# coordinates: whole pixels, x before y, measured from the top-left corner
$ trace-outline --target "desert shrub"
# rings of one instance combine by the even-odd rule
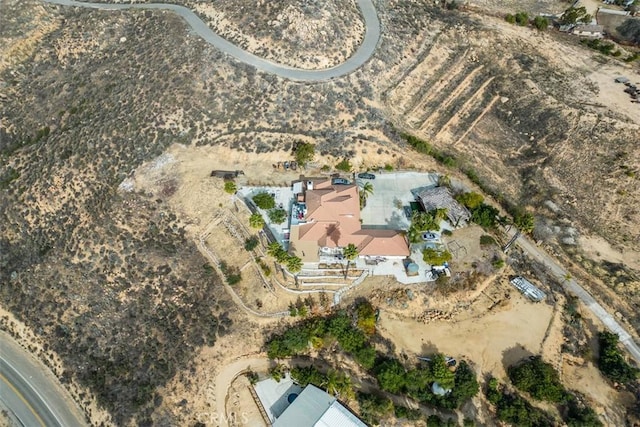
[[[516,20],[515,21],[515,16],[512,14],[507,14],[505,17],[505,21],[511,24],[515,24]]]
[[[511,394],[504,389],[495,378],[490,378],[485,393],[488,401],[496,407],[496,414],[498,419],[516,426],[535,427],[550,427],[554,425],[553,420],[547,413],[530,405],[527,401],[517,394]]]
[[[541,357],[537,356],[509,368],[508,373],[511,380],[515,387],[522,391],[529,393],[535,399],[557,403],[566,401],[568,396],[563,386],[560,381],[557,371],[549,364],[543,361]]]
[[[385,164],[384,166],[384,170],[387,171],[393,171],[394,167],[390,164]]]
[[[253,202],[260,208],[264,210],[267,210],[275,208],[275,201],[274,197],[270,194],[266,192],[261,192],[256,195],[252,198]]]
[[[601,427],[603,424],[599,419],[595,411],[575,396],[571,396],[565,410],[563,418],[568,427]]]
[[[600,332],[598,341],[600,347],[599,352],[598,367],[603,374],[611,380],[623,384],[627,384],[635,380],[638,376],[639,369],[633,367],[626,362],[618,346],[618,337],[615,333],[607,332]]]
[[[536,16],[533,21],[533,24],[535,28],[541,31],[545,30],[548,28],[549,22],[546,17],[540,16]]]
[[[427,142],[421,139],[409,134],[404,133],[400,135],[418,152],[429,155],[437,161],[442,164],[448,167],[454,167],[458,164],[455,158],[452,154],[445,153],[438,150]]]
[[[357,321],[358,327],[364,331],[368,335],[374,335],[376,328],[375,329],[376,321],[376,312],[373,306],[367,301],[363,301],[358,304],[356,308],[357,316]]]
[[[448,229],[444,229],[443,231],[442,229],[442,235],[447,236],[452,236],[453,234],[453,232],[452,231]]]
[[[228,285],[235,285],[241,281],[241,273],[238,267],[229,266],[226,262],[222,261],[220,263],[220,268],[226,280]]]
[[[409,421],[419,421],[422,417],[422,412],[418,409],[414,409],[403,406],[395,406],[394,414],[396,418],[405,419]]]
[[[229,194],[235,194],[237,191],[237,186],[235,182],[233,181],[225,181],[224,186],[224,191],[228,193]]]
[[[344,159],[338,163],[335,167],[336,169],[345,172],[349,172],[351,171],[353,166],[352,165],[348,159]]]
[[[491,263],[493,268],[497,270],[498,270],[504,267],[505,265],[505,261],[500,257],[498,256],[494,257],[494,258]]]
[[[522,26],[527,26],[529,22],[528,14],[525,12],[517,12],[515,16],[515,21],[517,25]]]
[[[456,201],[457,201],[465,206],[470,209],[474,209],[478,207],[482,204],[484,200],[484,196],[478,193],[474,192],[468,192],[460,194],[455,196]]]
[[[245,250],[250,251],[251,251],[257,247],[259,243],[259,239],[255,236],[250,236],[249,238],[245,239],[244,246]]]
[[[281,224],[285,222],[287,218],[287,212],[283,209],[278,209],[272,209],[268,211],[268,215],[271,222],[275,224]]]
[[[497,243],[495,239],[492,236],[488,235],[485,234],[480,237],[480,245],[485,246],[493,246],[497,245]]]

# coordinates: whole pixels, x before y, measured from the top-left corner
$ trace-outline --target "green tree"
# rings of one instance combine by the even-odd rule
[[[335,167],[338,171],[339,170],[346,172],[350,172],[352,170],[352,166],[349,160],[348,159],[344,159],[338,163]]]
[[[471,220],[482,227],[487,228],[495,228],[499,214],[499,210],[492,206],[482,203],[476,208],[471,211]]]
[[[620,35],[631,42],[636,44],[640,44],[640,20],[636,19],[629,18],[616,28]]]
[[[406,382],[406,371],[403,365],[396,359],[388,359],[380,363],[376,369],[375,376],[382,390],[392,393],[397,393],[404,389]]]
[[[277,224],[281,224],[285,222],[287,218],[287,212],[283,209],[278,209],[270,209],[268,212],[269,219],[272,223]]]
[[[445,359],[444,355],[440,354],[435,354],[432,358],[431,362],[429,362],[430,371],[433,378],[440,386],[446,389],[453,389],[455,384],[455,374],[449,370],[448,366]]]
[[[299,142],[295,149],[295,156],[297,163],[304,167],[308,162],[312,161],[315,155],[315,144]]]
[[[237,186],[235,182],[233,181],[225,181],[224,186],[224,191],[228,193],[229,194],[235,194],[237,191]]]
[[[447,250],[430,248],[425,248],[423,251],[423,258],[424,262],[432,266],[438,266],[442,265],[446,262],[451,261],[452,257],[451,253]]]
[[[534,228],[534,219],[533,214],[524,211],[519,209],[514,214],[514,224],[521,232],[526,233],[531,233]]]
[[[547,29],[549,24],[549,22],[546,17],[540,16],[536,16],[533,21],[533,24],[535,28],[541,31],[543,31]]]
[[[608,332],[601,332],[599,335],[599,350],[598,367],[604,375],[613,381],[624,384],[627,384],[635,380],[638,376],[639,370],[633,367],[627,363],[618,347],[618,342],[619,338],[616,334]]]
[[[348,271],[350,266],[350,263],[356,259],[358,257],[359,253],[357,248],[354,244],[350,243],[345,247],[342,250],[344,258],[347,259],[347,265],[345,271],[345,280],[348,275]]]
[[[297,367],[292,369],[290,373],[293,380],[297,382],[301,387],[305,387],[309,384],[312,384],[318,387],[323,387],[323,384],[326,383],[326,376],[321,373],[318,369],[313,366],[306,367]]]
[[[260,229],[264,227],[265,223],[263,218],[262,215],[256,212],[256,213],[251,214],[249,218],[249,223],[252,228]]]
[[[522,391],[527,392],[535,399],[553,402],[557,403],[566,401],[568,396],[561,383],[558,374],[551,365],[542,361],[541,357],[537,356],[521,363],[508,369],[509,376],[515,387]]]
[[[366,202],[369,196],[373,194],[374,190],[374,188],[371,182],[365,182],[359,189],[359,195],[360,207],[361,209],[365,207],[366,206]]]
[[[264,210],[267,210],[275,208],[275,201],[274,197],[270,194],[266,192],[262,192],[255,195],[252,199],[255,204],[260,208]]]
[[[299,257],[295,256],[289,256],[286,262],[287,268],[288,271],[294,274],[295,274],[301,271],[303,265],[302,261]]]
[[[571,7],[565,10],[560,19],[560,24],[575,24],[579,22],[587,23],[591,21],[591,16],[587,12],[585,7],[583,6],[577,8]]]
[[[363,421],[370,425],[380,425],[381,420],[389,416],[394,413],[394,406],[391,400],[387,398],[365,393],[358,393],[357,398],[360,409],[360,415]]]

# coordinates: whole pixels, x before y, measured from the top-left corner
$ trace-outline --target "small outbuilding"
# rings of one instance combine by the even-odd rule
[[[447,217],[450,223],[455,227],[466,223],[470,220],[471,216],[470,212],[462,205],[455,200],[449,188],[441,186],[430,188],[420,191],[417,195],[417,199],[422,205],[425,211],[429,212],[430,211],[443,208],[447,210]]]

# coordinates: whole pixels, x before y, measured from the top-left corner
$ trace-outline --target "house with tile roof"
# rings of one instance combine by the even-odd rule
[[[410,254],[409,244],[403,232],[396,230],[362,228],[360,214],[360,205],[357,185],[329,178],[304,178],[293,183],[294,199],[291,216],[289,247],[289,252],[299,257],[305,262],[318,262],[322,255],[339,255],[347,245],[352,244],[356,246],[361,257],[382,257],[403,259]]]

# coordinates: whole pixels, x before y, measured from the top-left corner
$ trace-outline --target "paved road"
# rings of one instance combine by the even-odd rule
[[[372,0],[356,0],[365,21],[365,38],[354,54],[344,62],[336,67],[318,70],[306,70],[285,66],[259,57],[248,52],[226,40],[217,34],[191,10],[183,6],[172,4],[149,3],[143,4],[120,4],[90,3],[72,0],[42,0],[49,3],[65,6],[72,6],[106,10],[141,9],[158,9],[171,11],[181,16],[194,31],[207,42],[223,52],[228,54],[240,61],[253,66],[262,71],[293,80],[306,81],[323,81],[328,80],[346,75],[354,71],[368,61],[375,51],[381,32],[379,20]]]
[[[572,278],[566,280],[570,276],[567,270],[563,268],[549,255],[530,241],[525,236],[521,236],[514,242],[532,257],[543,264],[562,282],[565,289],[577,296],[602,322],[610,331],[617,334],[633,359],[640,363],[640,348],[627,331],[583,288]],[[510,235],[514,234],[515,230],[511,230]]]
[[[44,365],[33,358],[31,354],[15,343],[11,337],[4,332],[0,332],[0,402],[2,406],[10,411],[13,418],[26,427],[48,426],[72,427],[79,426],[86,426],[83,416],[71,398]]]

